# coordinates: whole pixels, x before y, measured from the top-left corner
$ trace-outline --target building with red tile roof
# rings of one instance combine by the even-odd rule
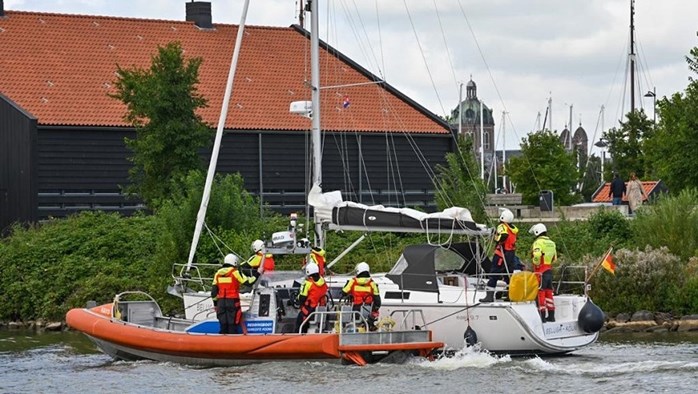
[[[181,43],[186,57],[201,57],[198,91],[208,100],[208,106],[199,113],[212,128],[217,124],[238,25],[212,24],[207,28],[199,22],[142,19],[2,10],[0,20],[0,162],[0,202],[0,230],[15,220],[30,221],[86,209],[112,209],[127,213],[139,207],[130,205],[120,192],[120,185],[128,184],[129,152],[123,143],[124,137],[135,138],[135,130],[124,118],[126,111],[124,104],[108,95],[114,93],[117,65],[123,68],[148,68],[158,48],[176,40]],[[449,124],[333,48],[321,44],[322,128],[324,133],[323,184],[326,190],[342,189],[358,200],[389,204],[399,202],[426,207],[432,204],[433,186],[429,173],[455,147]],[[234,87],[225,124],[226,133],[219,168],[220,172],[241,172],[248,190],[273,206],[290,211],[303,202],[306,166],[304,156],[308,143],[309,119],[288,112],[291,101],[310,100],[309,34],[298,26],[284,27],[246,26]],[[402,175],[386,169],[386,162],[401,166]],[[405,201],[405,195],[419,196],[417,201]],[[385,153],[388,145],[394,148],[393,153]]]
[[[668,190],[664,183],[660,180],[656,181],[641,181],[646,196],[651,199],[659,194],[667,192]],[[610,191],[610,182],[606,182],[597,189],[592,195],[592,203],[612,203],[612,197],[609,195]],[[622,200],[623,204],[628,204],[628,200],[627,195],[623,195]],[[643,201],[647,202],[647,199],[643,197]],[[626,183],[626,189],[627,187],[627,181]]]

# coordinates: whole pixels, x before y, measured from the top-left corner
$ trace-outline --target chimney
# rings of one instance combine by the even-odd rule
[[[4,0],[0,0],[0,17],[4,17],[5,16],[4,7]]]
[[[190,21],[194,22],[197,27],[205,29],[209,29],[213,28],[212,22],[211,7],[211,2],[195,1],[190,2],[186,3],[186,21]]]

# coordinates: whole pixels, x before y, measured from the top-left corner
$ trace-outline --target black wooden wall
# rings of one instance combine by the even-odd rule
[[[2,204],[5,222],[61,217],[84,210],[105,210],[130,214],[143,207],[139,201],[126,198],[121,192],[122,186],[128,185],[129,152],[124,143],[124,137],[135,138],[135,131],[123,128],[40,127],[33,142],[16,135],[32,135],[23,129],[32,129],[30,120],[25,117],[25,124],[4,128],[13,130],[13,145],[5,144],[0,186],[8,190],[23,186],[22,210],[15,204]],[[433,211],[433,184],[429,174],[436,164],[444,163],[444,155],[452,149],[453,143],[450,136],[387,134],[324,133],[323,142],[323,187],[324,191],[343,190],[345,198],[370,204],[382,204],[387,206],[406,205]],[[305,196],[309,186],[309,167],[310,143],[307,134],[300,132],[236,131],[224,134],[217,170],[222,173],[239,172],[244,177],[246,190],[262,198],[263,202],[279,212],[301,212],[305,205]],[[19,170],[6,171],[23,165],[30,169],[26,178],[7,176]],[[34,182],[34,197],[30,196],[27,180]],[[208,149],[202,158],[205,168],[211,155]]]
[[[35,208],[36,204],[36,181],[35,170],[37,130],[37,121],[31,114],[27,113],[6,97],[0,94],[0,235],[5,233],[13,222],[32,222],[36,220]]]

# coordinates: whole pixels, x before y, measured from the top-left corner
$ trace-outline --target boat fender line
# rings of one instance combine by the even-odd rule
[[[579,326],[584,332],[589,333],[594,333],[599,331],[603,326],[605,319],[604,314],[601,309],[597,306],[588,298],[586,303],[580,311],[578,317],[578,322]]]
[[[465,297],[466,309],[467,327],[464,333],[464,340],[467,347],[471,347],[475,345],[478,341],[476,332],[472,328],[470,324],[470,317],[469,310],[470,306],[468,305],[467,290],[467,278],[466,280],[465,287],[465,291],[464,293]]]

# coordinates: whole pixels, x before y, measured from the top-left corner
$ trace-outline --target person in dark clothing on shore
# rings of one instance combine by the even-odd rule
[[[609,197],[612,197],[612,205],[621,205],[623,196],[626,192],[626,186],[624,181],[619,177],[618,173],[614,173],[614,177],[610,185]]]

